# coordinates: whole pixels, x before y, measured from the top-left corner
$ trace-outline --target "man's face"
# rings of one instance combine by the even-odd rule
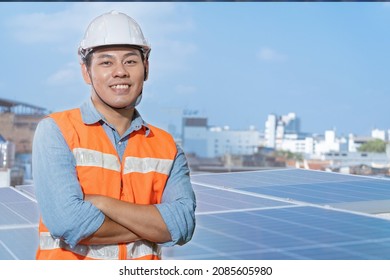
[[[109,47],[99,49],[93,52],[90,65],[88,68],[84,64],[82,67],[84,80],[89,84],[93,84],[92,96],[95,106],[102,107],[107,107],[107,103],[110,107],[120,109],[133,104],[142,90],[145,76],[145,70],[148,71],[148,62],[142,60],[141,52],[137,49],[125,46],[120,46],[116,47]]]

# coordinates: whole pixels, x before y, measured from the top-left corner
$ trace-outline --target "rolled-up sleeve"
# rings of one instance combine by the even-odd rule
[[[32,158],[33,178],[36,195],[43,222],[53,236],[61,239],[73,247],[81,240],[92,234],[103,224],[104,218],[104,214],[89,202],[83,200],[83,194],[79,183],[77,177],[74,157],[54,120],[50,118],[45,118],[39,123],[35,132],[33,144]]]
[[[184,152],[178,145],[178,151],[164,191],[161,204],[156,205],[171,235],[171,241],[161,244],[163,246],[183,245],[192,239],[196,223],[195,218],[196,200],[190,179],[190,172]]]

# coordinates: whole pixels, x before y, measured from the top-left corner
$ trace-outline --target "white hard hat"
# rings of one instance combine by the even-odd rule
[[[137,46],[141,48],[146,58],[148,58],[151,48],[144,36],[140,27],[135,20],[123,13],[112,11],[111,12],[103,14],[92,21],[89,25],[85,33],[83,40],[80,42],[79,53],[82,59],[85,59],[88,54],[96,47],[113,45],[128,45]]]

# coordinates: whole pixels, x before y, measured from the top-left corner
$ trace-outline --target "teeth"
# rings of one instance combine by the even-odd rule
[[[111,87],[111,88],[118,89],[126,89],[130,86],[128,85],[114,85],[112,86]]]

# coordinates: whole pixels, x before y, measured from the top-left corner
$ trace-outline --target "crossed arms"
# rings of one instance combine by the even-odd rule
[[[85,200],[89,201],[104,213],[106,217],[101,227],[93,234],[82,241],[82,243],[97,244],[101,243],[106,244],[125,242],[132,242],[140,239],[144,239],[155,242],[164,243],[171,240],[171,235],[167,228],[165,223],[157,208],[153,205],[139,205],[100,195],[86,195]]]

